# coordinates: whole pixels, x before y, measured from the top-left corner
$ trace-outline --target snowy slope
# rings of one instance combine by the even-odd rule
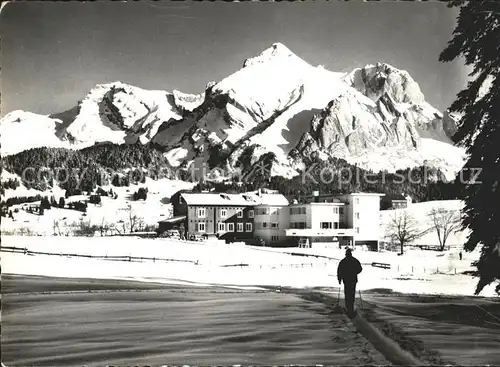
[[[164,91],[150,91],[135,87],[119,82],[95,86],[81,103],[79,114],[66,130],[77,142],[90,145],[96,142],[134,143],[138,140],[142,143],[147,143],[157,132],[160,125],[171,119],[180,119],[181,116],[170,94]]]
[[[289,166],[287,154],[297,143],[301,135],[308,129],[308,125],[313,116],[323,108],[325,104],[348,87],[342,80],[345,74],[332,72],[320,67],[314,67],[298,57],[282,44],[276,43],[256,57],[248,59],[244,62],[243,68],[217,83],[209,84],[203,109],[197,117],[189,135],[175,152],[176,158],[180,152],[186,153],[183,157],[187,162],[198,156],[207,157],[207,152],[216,144],[222,144],[232,150],[228,165],[232,168],[247,146],[258,145],[251,160],[256,161],[261,153],[272,152],[276,154],[285,171],[293,174],[293,170]]]
[[[60,139],[56,136],[56,132],[62,123],[61,120],[51,118],[47,116],[32,113],[19,110],[16,110],[3,117],[0,121],[1,151],[2,156],[6,155],[15,154],[24,150],[40,147],[69,147],[69,141]]]
[[[426,102],[418,85],[406,71],[397,69],[387,64],[379,64],[356,69],[344,78],[345,83],[351,87],[329,103],[327,107],[313,119],[310,130],[305,133],[297,147],[297,151],[304,156],[324,158],[330,156],[339,157],[367,169],[392,171],[399,169],[427,164],[444,172],[451,179],[464,164],[465,153],[463,149],[452,146],[450,138],[456,130],[456,120],[448,114],[445,116]]]
[[[38,147],[62,147],[80,149],[99,143],[109,142],[117,144],[140,142],[144,144],[149,142],[158,132],[161,126],[163,133],[162,145],[167,145],[172,141],[178,141],[185,131],[181,129],[177,134],[176,128],[170,130],[170,126],[176,126],[183,120],[183,113],[188,113],[197,107],[202,103],[204,96],[187,94],[177,91],[170,93],[159,90],[146,90],[120,82],[96,85],[78,105],[67,111],[49,116],[44,116],[22,111],[13,111],[1,119],[2,154],[14,154],[27,149]]]

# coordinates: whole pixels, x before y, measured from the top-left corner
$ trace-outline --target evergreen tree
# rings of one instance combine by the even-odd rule
[[[47,196],[46,196],[41,200],[40,207],[42,209],[50,209],[51,207],[50,202]]]
[[[63,197],[62,196],[59,200],[59,206],[60,208],[64,208],[65,204],[65,198]]]
[[[465,245],[467,251],[473,251],[478,244],[482,245],[480,260],[475,263],[480,277],[475,293],[478,294],[487,285],[500,278],[500,150],[497,145],[500,140],[500,59],[498,55],[500,44],[500,2],[496,0],[452,0],[447,6],[460,8],[457,24],[452,38],[440,56],[440,61],[449,62],[463,56],[466,64],[473,70],[469,75],[473,79],[468,83],[467,88],[460,92],[451,107],[452,111],[464,114],[452,140],[465,146],[469,157],[465,167],[470,174],[461,181],[463,185],[462,190],[465,195],[465,205],[462,226],[472,231]],[[495,289],[500,294],[500,283]]]

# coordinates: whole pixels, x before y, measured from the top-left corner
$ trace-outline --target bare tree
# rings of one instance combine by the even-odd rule
[[[104,217],[103,217],[100,224],[96,226],[96,228],[99,232],[101,237],[102,237],[108,234],[108,233],[111,228],[110,224],[109,224],[106,222]]]
[[[457,211],[451,210],[447,210],[443,208],[433,208],[429,213],[433,228],[435,230],[438,237],[441,251],[445,249],[446,242],[450,234],[457,232],[461,227],[460,218]]]
[[[419,227],[417,222],[406,210],[401,213],[397,213],[396,210],[394,216],[390,221],[386,229],[386,236],[394,243],[398,243],[401,249],[400,252],[401,256],[404,252],[404,246],[408,244],[413,242],[424,235],[430,230],[427,229],[422,231]]]
[[[130,233],[132,233],[137,230],[138,227],[140,226],[143,219],[137,215],[136,215],[131,206],[132,205],[128,205],[126,209],[125,209],[127,213],[128,228]],[[125,230],[125,222],[124,224],[124,232]]]
[[[53,222],[53,235],[56,236],[60,236],[61,234],[61,230],[59,225],[59,221],[56,219],[54,219]]]

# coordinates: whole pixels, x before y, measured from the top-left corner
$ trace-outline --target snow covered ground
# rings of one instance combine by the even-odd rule
[[[82,221],[88,222],[92,225],[110,224],[114,223],[120,229],[122,225],[120,221],[127,223],[131,213],[141,219],[145,225],[156,225],[158,221],[170,217],[172,213],[172,207],[167,200],[176,192],[183,189],[190,189],[196,184],[184,181],[164,179],[154,180],[146,177],[146,183],[125,187],[103,186],[105,190],[112,189],[118,195],[117,199],[103,196],[101,205],[89,204],[85,214],[76,210],[53,208],[45,211],[43,216],[32,214],[22,210],[14,214],[14,220],[7,218],[2,218],[2,233],[17,234],[24,232],[39,235],[65,234],[67,228]],[[60,190],[57,186],[50,191],[42,192],[33,189],[28,190],[22,185],[15,190],[6,190],[6,197],[15,196],[34,196],[38,194],[49,197],[53,195],[58,203],[60,197],[64,197],[64,190]],[[147,200],[132,201],[132,195],[141,187],[148,187]],[[66,199],[66,203],[82,200],[88,200],[88,195],[80,195]],[[13,206],[11,210],[22,207],[22,204]],[[57,222],[60,229],[53,228]]]
[[[343,255],[341,250],[326,250],[320,254],[331,258],[295,256],[283,252],[298,252],[298,249],[278,249],[258,248],[234,244],[200,243],[162,239],[144,239],[129,237],[107,237],[99,238],[3,236],[2,247],[13,246],[26,248],[30,251],[108,256],[152,257],[164,260],[116,261],[55,255],[29,255],[2,252],[2,271],[6,274],[37,275],[60,277],[106,279],[131,279],[145,281],[167,283],[191,282],[203,285],[276,286],[301,288],[308,287],[337,287],[336,272],[338,261]],[[356,251],[355,255],[364,265],[364,271],[360,274],[358,289],[365,290],[382,288],[404,293],[462,295],[473,295],[477,279],[461,273],[466,270],[471,270],[471,260],[477,259],[478,253],[466,254],[464,260],[457,260],[456,250],[440,253],[431,251],[411,250],[401,257],[393,253],[376,253]],[[381,269],[368,265],[375,261],[391,263],[391,269]],[[494,296],[494,284],[482,290],[481,296]],[[165,259],[186,261],[165,261]]]
[[[381,233],[386,233],[387,226],[394,217],[395,216],[399,216],[404,213],[408,213],[415,221],[419,231],[425,231],[426,229],[433,228],[432,220],[429,214],[433,209],[442,209],[455,212],[458,217],[460,217],[460,212],[465,204],[460,200],[440,200],[438,201],[431,201],[419,203],[412,203],[407,209],[385,210],[381,211]],[[455,247],[460,247],[466,242],[468,234],[468,230],[460,230],[455,233],[451,233],[446,243],[446,246]],[[435,229],[431,231],[415,241],[414,244],[431,245],[437,245],[439,242]]]
[[[240,364],[267,365],[314,364],[371,365],[386,365],[387,361],[354,327],[342,312],[330,313],[329,305],[286,292],[232,290],[213,287],[166,286],[126,281],[100,281],[73,279],[7,276],[2,279],[3,296],[2,333],[2,361],[9,366],[68,366],[97,365],[101,366],[150,365],[235,365]]]

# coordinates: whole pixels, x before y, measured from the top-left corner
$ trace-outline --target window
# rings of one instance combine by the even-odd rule
[[[267,222],[263,222],[262,225],[263,228],[267,228]]]
[[[254,210],[249,210],[248,215],[249,218],[254,218]]]
[[[321,222],[320,224],[320,228],[323,229],[331,229],[332,227],[332,222]]]
[[[358,219],[360,219],[360,213],[358,212],[355,213],[355,218]]]
[[[255,215],[268,215],[269,213],[269,208],[265,207],[267,208],[257,208],[255,211]],[[253,218],[252,216],[251,218]],[[250,213],[249,214],[250,216]]]
[[[218,224],[218,228],[219,232],[225,232],[225,223],[221,222]]]
[[[205,232],[206,230],[205,222],[198,222],[198,232]]]
[[[243,211],[242,209],[238,209],[237,212],[237,218],[243,218]]]
[[[223,218],[227,218],[227,210],[225,209],[221,209],[220,212],[220,217]]]
[[[204,208],[198,208],[198,218],[205,218],[206,216],[206,209]]]
[[[277,236],[273,235],[272,237],[271,235],[271,239],[274,243],[275,242],[279,241],[279,236]]]
[[[304,207],[297,207],[293,208],[290,208],[290,214],[293,215],[302,214],[306,214],[306,208]]]
[[[245,223],[245,231],[248,232],[252,232],[252,223]]]
[[[278,208],[274,207],[271,207],[270,210],[270,214],[278,214]]]
[[[355,204],[359,204],[359,198],[355,198]]]
[[[359,227],[356,227],[355,230],[358,235],[359,233]]]
[[[276,222],[272,222],[274,223],[271,223],[271,228],[278,228],[279,226],[280,225]]]
[[[338,214],[338,207],[335,207],[333,208],[334,214]]]
[[[337,222],[332,223],[334,224],[334,229],[338,229],[339,227],[339,223]]]
[[[243,223],[237,223],[237,232],[243,232]]]
[[[230,232],[234,232],[234,223],[227,223],[227,231]]]
[[[339,208],[339,212],[342,216],[344,213],[344,208],[340,207],[342,208]]]

